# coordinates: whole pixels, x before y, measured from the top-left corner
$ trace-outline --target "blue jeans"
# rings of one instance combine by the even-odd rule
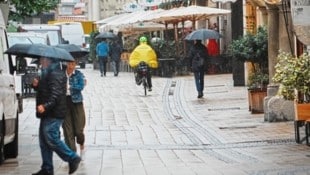
[[[195,71],[194,74],[196,89],[198,92],[202,93],[204,89],[204,70],[199,70],[201,71]]]
[[[106,75],[107,67],[107,57],[101,56],[98,57],[99,59],[98,58],[99,62],[99,67],[101,75],[103,74]]]
[[[39,142],[41,151],[41,155],[43,162],[41,166],[41,169],[47,170],[49,172],[53,172],[53,151],[63,160],[67,162],[72,162],[78,155],[67,146],[60,138],[60,127],[63,123],[63,119],[49,118],[41,118],[39,132]]]

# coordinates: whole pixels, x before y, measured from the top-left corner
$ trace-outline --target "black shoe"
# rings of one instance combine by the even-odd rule
[[[47,172],[49,171],[42,169],[36,173],[31,174],[33,175],[55,175],[51,172]]]
[[[71,162],[69,164],[69,174],[71,174],[75,172],[78,168],[79,165],[81,161],[81,159],[82,158],[78,157],[76,158]]]
[[[203,93],[201,92],[199,92],[197,98],[202,98],[203,97]]]
[[[148,91],[152,91],[152,88],[150,87],[149,86]]]

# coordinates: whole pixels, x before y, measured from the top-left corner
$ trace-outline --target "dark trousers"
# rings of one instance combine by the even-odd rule
[[[120,64],[120,60],[113,60],[111,63],[111,65],[113,69],[114,75],[118,75],[119,71]]]
[[[99,56],[99,65],[101,76],[102,74],[106,75],[107,67],[107,57],[105,56]]]
[[[81,144],[79,145],[84,145],[85,139],[84,131],[85,123],[85,113],[84,109],[83,102],[76,103],[72,103],[71,96],[67,96],[67,114],[64,120],[64,122],[62,126],[63,128],[65,140],[66,144],[74,151],[76,152],[77,148],[76,147],[76,143]]]
[[[204,70],[199,70],[201,71],[194,71],[194,76],[195,80],[196,90],[199,92],[197,93],[202,93],[204,89]]]
[[[150,69],[148,69],[147,76],[146,75],[147,83],[149,88],[152,88],[152,73]],[[142,77],[141,78],[141,74],[140,76],[137,70],[138,69],[135,69],[134,72],[136,82],[140,81]]]

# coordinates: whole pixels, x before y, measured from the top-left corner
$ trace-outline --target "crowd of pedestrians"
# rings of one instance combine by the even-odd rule
[[[85,136],[84,132],[85,122],[85,115],[82,92],[87,83],[86,78],[82,72],[76,69],[76,60],[67,62],[64,66],[59,60],[45,57],[40,57],[40,76],[32,81],[32,86],[36,92],[36,116],[40,119],[39,136],[39,142],[42,160],[41,169],[32,175],[54,175],[53,158],[53,151],[64,161],[68,162],[69,168],[69,174],[73,173],[77,170],[80,163],[85,157]],[[109,43],[104,37],[96,46],[96,52],[99,64],[100,76],[106,76],[108,58],[110,58],[114,76],[118,76],[121,57],[123,50],[122,45],[116,40]],[[149,67],[149,71],[147,77],[148,90],[152,91],[151,70],[158,68],[158,62],[156,52],[147,42],[147,38],[143,36],[139,38],[139,43],[132,52],[129,58],[129,64],[132,68],[136,69],[139,63],[143,62]],[[189,65],[194,74],[196,88],[198,92],[198,98],[203,98],[204,76],[204,65],[208,55],[206,48],[201,42],[201,40],[195,40],[193,47],[190,50],[188,55],[189,61]],[[60,135],[60,127],[63,128],[65,142],[62,141]],[[139,75],[135,72],[136,83],[138,84]],[[80,154],[77,154],[77,143],[79,147]]]

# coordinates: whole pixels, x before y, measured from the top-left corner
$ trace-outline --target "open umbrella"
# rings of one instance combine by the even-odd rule
[[[65,61],[74,61],[74,59],[69,52],[63,49],[52,46],[41,44],[16,44],[12,46],[5,51],[6,54],[17,55],[25,57],[36,58],[45,57],[52,58],[56,60]]]
[[[90,53],[88,52],[90,51],[88,51],[85,49],[77,45],[73,44],[59,44],[57,45],[56,46],[56,47],[61,48],[67,51],[75,58],[80,58],[85,56]]]
[[[192,32],[185,37],[185,40],[198,40],[215,39],[219,39],[221,36],[217,31],[208,29],[199,29],[197,30],[196,30]]]
[[[114,33],[110,32],[104,32],[99,34],[94,38],[99,39],[112,39],[116,38],[116,35]]]
[[[171,10],[166,10],[151,16],[146,19],[148,21],[160,22],[173,23],[189,20],[194,22],[195,21],[205,19],[212,17],[230,14],[232,12],[229,10],[221,9],[202,6],[191,5],[191,6],[175,8],[169,9]]]

